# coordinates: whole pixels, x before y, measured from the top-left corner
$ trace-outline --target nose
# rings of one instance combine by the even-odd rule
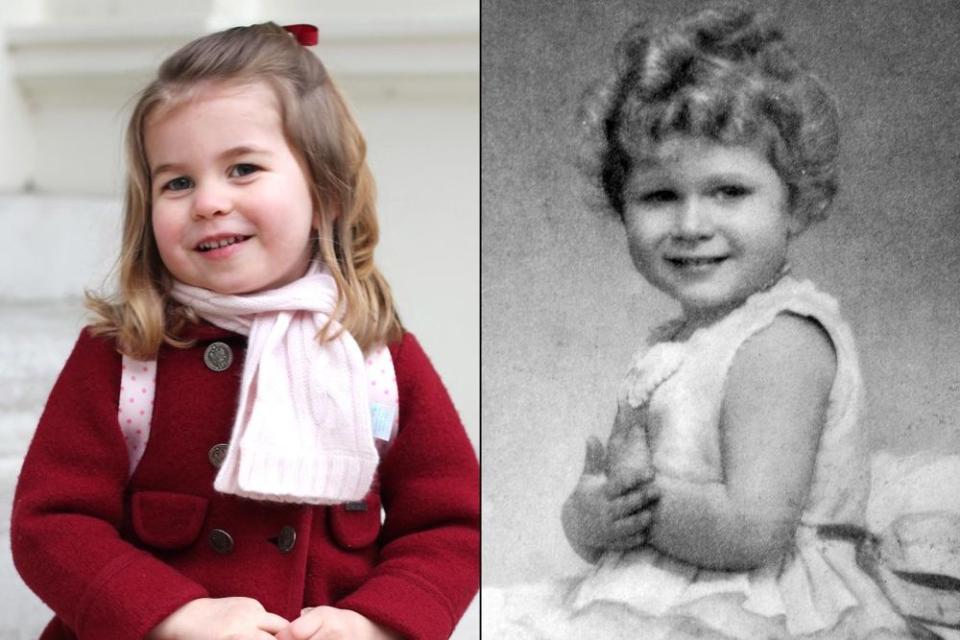
[[[708,204],[697,198],[686,198],[677,208],[674,223],[673,236],[680,240],[696,240],[708,238],[713,234],[714,229],[713,216]]]
[[[198,219],[204,219],[229,213],[233,208],[228,186],[218,184],[214,182],[206,182],[195,186],[193,205],[193,218]]]

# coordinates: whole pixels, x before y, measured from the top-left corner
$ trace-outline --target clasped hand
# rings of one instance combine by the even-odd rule
[[[391,632],[358,613],[351,610],[325,606],[303,609],[300,617],[293,621],[276,635],[276,640],[399,640],[399,635]]]
[[[564,525],[568,536],[575,544],[598,551],[614,550],[621,551],[641,546],[646,543],[649,528],[653,518],[652,504],[660,497],[657,488],[652,484],[653,474],[649,467],[639,468],[619,467],[608,477],[605,468],[605,454],[603,446],[597,438],[591,437],[587,442],[587,449],[585,467],[576,487],[564,506]]]
[[[164,620],[147,636],[147,640],[213,640],[227,638],[238,640],[395,640],[399,637],[354,611],[326,606],[304,609],[299,617],[290,622],[280,616],[270,613],[255,599],[239,597],[222,598],[201,598],[187,603]]]

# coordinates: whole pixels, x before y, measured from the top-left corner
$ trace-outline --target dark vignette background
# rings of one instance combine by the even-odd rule
[[[589,188],[575,166],[576,114],[584,89],[610,69],[612,46],[628,24],[641,15],[682,14],[707,4],[693,1],[482,0],[482,422],[484,582],[492,586],[570,573],[579,562],[565,543],[559,523],[560,506],[580,472],[585,437],[592,432],[605,438],[612,420],[618,384],[635,349],[652,326],[676,313],[674,304],[644,283],[631,267],[619,223],[588,205]],[[834,89],[842,108],[842,188],[828,221],[800,238],[794,249],[794,272],[837,296],[858,338],[867,393],[864,421],[873,447],[904,453],[927,449],[960,453],[960,3],[955,0],[781,0],[752,3],[778,18],[799,55]]]

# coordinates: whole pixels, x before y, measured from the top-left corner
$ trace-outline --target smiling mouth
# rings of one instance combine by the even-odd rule
[[[722,262],[727,259],[724,255],[719,257],[667,257],[666,261],[672,265],[678,267],[702,267],[720,264]]]
[[[253,236],[236,235],[238,236],[227,237],[216,240],[212,240],[201,242],[196,246],[196,250],[202,252],[206,252],[221,248],[246,241]]]

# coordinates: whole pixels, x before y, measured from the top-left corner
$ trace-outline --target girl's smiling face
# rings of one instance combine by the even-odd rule
[[[312,254],[311,234],[315,223],[313,200],[306,171],[286,140],[276,95],[266,84],[215,84],[200,87],[197,93],[148,117],[144,133],[146,154],[151,176],[152,225],[162,261],[171,274],[181,282],[226,294],[242,294],[278,287],[296,280],[305,273]]]
[[[638,270],[652,284],[678,301],[691,322],[708,322],[730,310],[754,292],[769,284],[785,265],[790,235],[800,228],[789,212],[786,186],[766,158],[751,146],[731,146],[677,135],[660,143],[654,157],[637,160],[625,187],[624,221],[631,255]]]

